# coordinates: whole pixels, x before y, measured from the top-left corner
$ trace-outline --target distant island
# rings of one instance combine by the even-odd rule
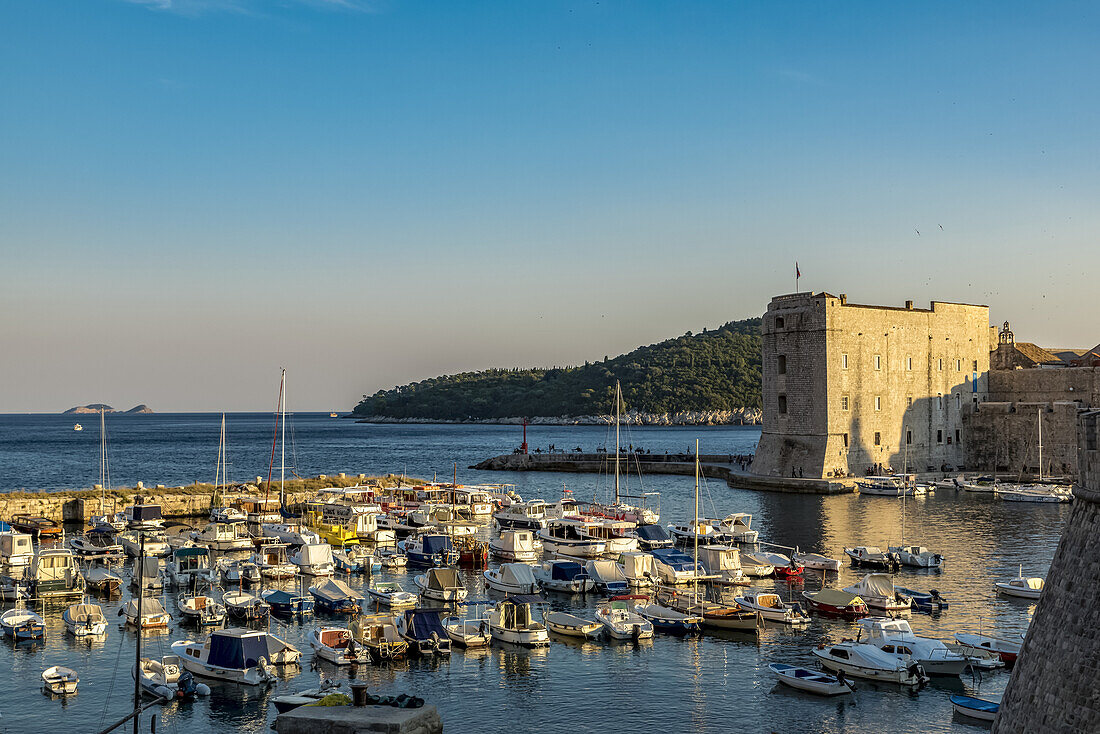
[[[108,405],[104,404],[89,404],[82,406],[77,406],[64,411],[63,414],[94,414],[102,411],[106,413],[116,413],[121,412]],[[122,412],[126,414],[152,414],[153,412],[146,404],[140,404],[130,409]]]
[[[627,412],[626,423],[662,425],[736,423],[759,423],[761,414],[761,353],[760,318],[727,323],[717,329],[683,336],[639,348],[621,356],[579,366],[544,369],[495,369],[442,376],[367,395],[352,411],[354,417],[371,422],[515,422],[525,417],[539,423],[605,423],[613,411],[615,380],[620,380]]]

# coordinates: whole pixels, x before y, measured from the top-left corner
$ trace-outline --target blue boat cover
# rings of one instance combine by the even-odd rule
[[[651,554],[667,565],[678,570],[690,570],[694,565],[693,559],[685,553],[672,548],[654,549]]]
[[[441,622],[440,609],[414,609],[405,611],[407,632],[415,639],[429,639],[434,631],[440,639],[447,639],[447,634]]]
[[[12,530],[11,526],[6,522],[0,520],[0,532],[8,532]]]
[[[308,600],[308,598],[282,590],[278,590],[268,594],[264,600],[274,605],[288,605],[297,602]]]
[[[445,535],[429,535],[422,538],[422,545],[423,553],[431,555],[445,551],[451,550],[453,548],[450,537]]]
[[[952,703],[963,707],[981,711],[994,713],[999,711],[999,703],[982,699],[961,695],[952,695],[950,699]]]
[[[270,653],[266,634],[252,635],[241,637],[226,635],[220,635],[215,633],[210,640],[211,645],[208,660],[209,664],[227,668],[242,669],[256,666],[260,657],[264,657],[270,660]]]
[[[174,554],[176,557],[197,556],[206,556],[208,553],[208,549],[201,547],[184,547],[176,550]]]
[[[556,580],[565,580],[570,581],[587,575],[583,568],[580,564],[573,562],[559,562],[552,565],[551,579]]]
[[[638,538],[649,541],[665,541],[671,538],[663,526],[657,524],[639,525],[635,531]]]

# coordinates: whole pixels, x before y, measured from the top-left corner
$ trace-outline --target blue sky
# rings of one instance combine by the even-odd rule
[[[302,0],[35,0],[0,6],[0,309],[0,412],[60,410],[81,402],[148,403],[156,410],[268,409],[282,365],[290,371],[292,409],[348,409],[362,393],[429,376],[486,366],[572,364],[764,311],[769,296],[793,290],[793,261],[802,265],[801,288],[847,293],[853,301],[894,304],[935,299],[988,303],[995,321],[1011,320],[1018,337],[1053,346],[1090,346],[1098,341],[1093,276],[1097,270],[1099,8],[1093,3],[975,3],[433,2]]]

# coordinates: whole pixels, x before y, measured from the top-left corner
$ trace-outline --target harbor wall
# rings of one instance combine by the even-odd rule
[[[1043,442],[1043,475],[1077,477],[1078,461],[1077,421],[1079,410],[1077,402],[1059,401],[1055,402],[985,402],[964,417],[965,432],[969,439],[966,445],[966,466],[968,470],[986,472],[999,471],[1012,476],[1020,473],[1035,474],[1039,470],[1038,441],[1038,415],[1042,412]]]
[[[44,517],[60,522],[77,522],[84,523],[92,516],[104,514],[103,507],[109,512],[116,512],[135,502],[135,498],[141,497],[144,502],[160,505],[163,518],[184,518],[207,517],[212,506],[212,495],[180,492],[173,493],[171,488],[166,490],[134,490],[121,497],[109,494],[104,505],[98,497],[90,498],[76,496],[63,492],[56,492],[28,495],[21,493],[15,496],[0,494],[0,518],[9,519],[12,515],[22,513]],[[314,496],[313,492],[287,492],[288,505],[306,501]]]
[[[1074,489],[1075,501],[1045,582],[1045,586],[992,728],[993,734],[1031,734],[1035,732],[1100,732],[1100,694],[1096,691],[1100,677],[1100,584],[1096,583],[1100,570],[1100,452],[1097,447],[1100,434],[1100,411],[1089,411],[1080,416],[1078,427],[1079,482]]]

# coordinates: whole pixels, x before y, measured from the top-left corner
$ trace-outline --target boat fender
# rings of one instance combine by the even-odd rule
[[[826,643],[822,642],[818,644],[817,648],[818,650],[822,650],[825,649],[825,644]]]
[[[196,693],[201,696],[206,696],[210,695],[211,691],[210,687],[206,684],[202,683],[196,684]]]
[[[164,699],[171,700],[173,697],[173,692],[169,687],[161,685],[154,689],[157,696]]]

